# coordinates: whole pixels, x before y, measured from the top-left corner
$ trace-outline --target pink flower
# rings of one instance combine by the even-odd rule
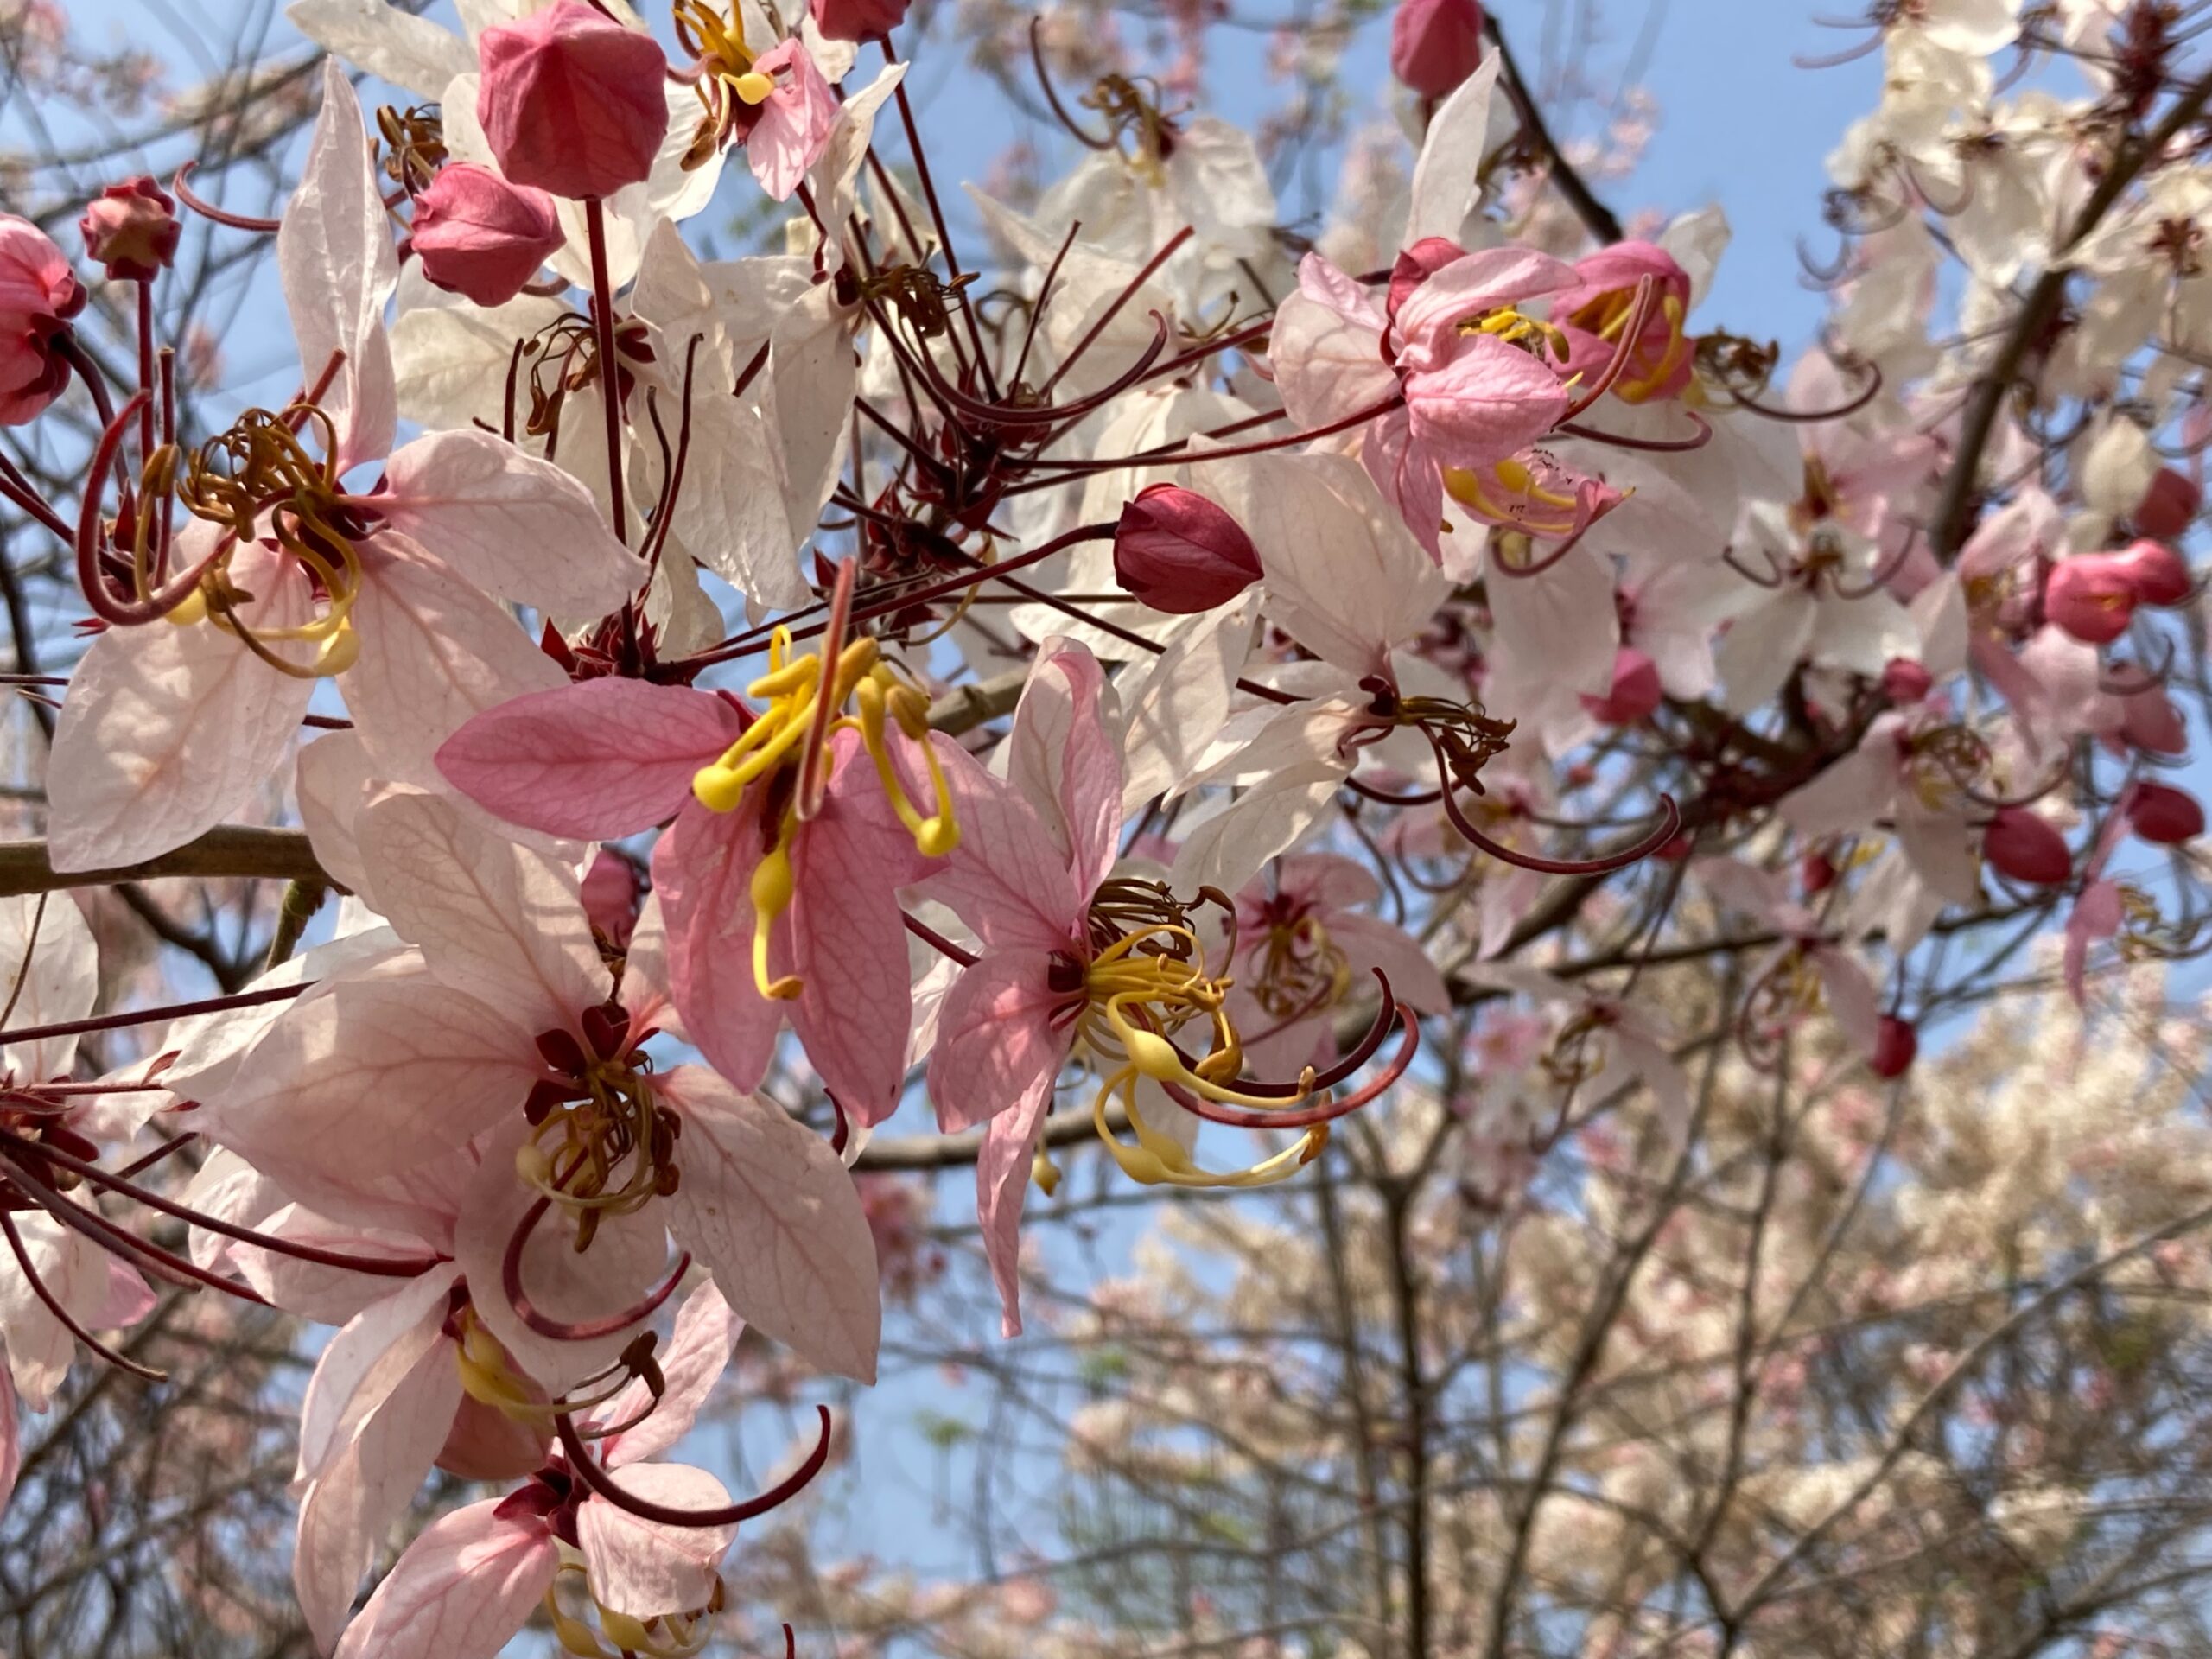
[[[0,215],[0,425],[18,425],[34,419],[67,387],[71,370],[56,348],[69,332],[67,321],[83,309],[89,296],[57,246],[30,221],[14,215]]]
[[[1392,22],[1390,57],[1393,72],[1406,86],[1425,99],[1440,100],[1471,75],[1481,58],[1484,14],[1476,0],[1400,0]]]
[[[1602,723],[1618,726],[1636,725],[1649,716],[1663,700],[1664,691],[1656,666],[1649,657],[1630,646],[1622,646],[1617,651],[1610,690],[1603,698],[1585,695],[1580,699],[1584,709]]]
[[[1694,367],[1694,349],[1683,324],[1691,298],[1691,279],[1672,256],[1652,243],[1631,240],[1615,244],[1575,263],[1576,285],[1554,296],[1550,315],[1570,341],[1569,369],[1589,382],[1602,374],[1614,357],[1622,334],[1634,313],[1637,286],[1648,276],[1655,291],[1643,327],[1610,394],[1631,404],[1674,397],[1688,384]]]
[[[103,265],[110,280],[150,281],[171,265],[181,236],[174,200],[149,177],[142,177],[108,188],[89,204],[79,224],[89,257]]]
[[[739,119],[748,163],[761,188],[775,200],[788,200],[826,149],[841,109],[836,97],[802,42],[793,38],[760,55],[752,64],[752,74],[773,79],[774,86],[763,102],[746,108]]]
[[[810,14],[824,39],[860,41],[886,37],[905,20],[911,0],[810,0]]]
[[[336,677],[372,762],[391,780],[435,787],[435,747],[476,711],[566,677],[498,600],[563,616],[601,616],[644,584],[645,566],[609,533],[588,489],[565,471],[480,429],[433,432],[395,448],[398,402],[382,314],[397,276],[389,226],[353,91],[334,58],[301,186],[277,238],[278,271],[319,419],[306,427],[331,453],[271,474],[261,518],[344,527],[341,547],[283,533],[246,543],[209,519],[186,518],[175,538],[174,569],[203,571],[199,589],[165,620],[103,632],[79,661],[57,731],[48,779],[51,854],[58,869],[99,869],[155,856],[219,823],[281,767],[319,678]],[[381,481],[357,493],[343,487],[347,472],[381,461]]]
[[[1308,255],[1300,266],[1300,292],[1281,309],[1270,359],[1287,408],[1300,424],[1319,429],[1370,410],[1377,416],[1362,428],[1361,460],[1432,558],[1439,556],[1447,468],[1467,473],[1506,463],[1556,425],[1569,407],[1569,391],[1546,358],[1553,336],[1516,308],[1520,302],[1572,287],[1573,270],[1560,262],[1527,250],[1501,249],[1448,258],[1401,298],[1388,321],[1363,288],[1318,255]],[[1568,520],[1581,496],[1578,480],[1570,481]]]
[[[196,1081],[201,1128],[301,1201],[336,1217],[378,1216],[393,1181],[461,1180],[453,1250],[479,1319],[537,1382],[557,1394],[613,1357],[586,1342],[551,1340],[513,1299],[517,1287],[553,1320],[603,1322],[618,1352],[628,1310],[664,1274],[671,1232],[710,1274],[733,1308],[825,1370],[872,1376],[880,1317],[870,1237],[848,1173],[825,1141],[784,1113],[695,1065],[656,1071],[640,1052],[666,1011],[658,943],[633,943],[619,981],[603,963],[570,868],[471,827],[448,801],[398,791],[361,808],[355,827],[362,892],[407,946],[328,973],[267,1027],[231,1076]],[[518,1283],[510,1286],[504,1264],[518,1251]]]
[[[668,131],[669,108],[664,89],[667,61],[651,35],[621,26],[582,0],[559,0],[533,16],[486,29],[477,41],[481,72],[476,115],[502,173],[512,183],[574,200],[604,198],[648,177]]]
[[[337,1644],[337,1659],[492,1659],[540,1607],[570,1548],[582,1564],[587,1598],[600,1617],[661,1627],[681,1644],[719,1599],[718,1566],[738,1531],[735,1522],[699,1527],[646,1519],[592,1491],[557,1449],[543,1471],[504,1498],[482,1501],[442,1516],[411,1542]],[[607,1402],[577,1416],[577,1431],[625,1492],[652,1504],[678,1510],[710,1511],[729,1505],[729,1493],[715,1476],[690,1465],[647,1460],[672,1446],[692,1426],[727,1363],[738,1332],[709,1286],[685,1303],[671,1341],[658,1362],[665,1387],[656,1396],[639,1378]]]
[[[2112,555],[2081,554],[2063,560],[2052,568],[2044,583],[2044,608],[2050,621],[2074,639],[2090,645],[2107,644],[2126,632],[2139,597],[2133,573]]]
[[[1157,484],[1146,487],[1123,506],[1113,543],[1116,583],[1151,608],[1176,615],[1207,611],[1229,602],[1262,578],[1261,562],[1249,537],[1229,513],[1198,493],[1173,484]]]
[[[489,169],[463,162],[446,165],[416,198],[410,239],[432,285],[463,295],[481,307],[497,307],[512,299],[566,240],[552,196],[541,190],[512,184]]]
[[[710,810],[697,786],[761,721],[734,700],[714,693],[607,678],[518,699],[470,722],[441,750],[438,765],[454,785],[501,818],[550,834],[613,840],[672,818],[653,850],[652,875],[669,932],[669,987],[685,1032],[715,1067],[745,1090],[761,1082],[786,1016],[828,1089],[858,1121],[873,1125],[894,1109],[904,1073],[912,999],[897,889],[918,880],[930,864],[895,815],[858,734],[840,733],[824,753],[830,773],[818,810],[804,821],[796,817],[797,771],[772,771]],[[930,740],[947,760],[958,753],[946,738]]]

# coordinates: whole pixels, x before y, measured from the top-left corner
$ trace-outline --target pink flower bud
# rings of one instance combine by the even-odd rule
[[[2180,537],[2193,521],[2202,504],[2202,491],[2193,480],[2171,467],[2164,467],[2155,474],[2143,499],[2131,516],[2135,528],[2145,535],[2167,541]]]
[[[1639,723],[1657,709],[1664,695],[1656,665],[1644,652],[1624,645],[1617,650],[1610,691],[1603,698],[1586,695],[1580,697],[1581,706],[1594,718],[1606,725],[1627,726]]]
[[[1394,322],[1402,306],[1431,276],[1466,256],[1465,250],[1447,238],[1429,237],[1401,251],[1396,257],[1390,274],[1387,301],[1387,317]]]
[[[89,258],[103,265],[110,280],[149,281],[172,264],[181,235],[173,200],[150,177],[142,176],[126,183],[109,186],[88,205],[79,224]]]
[[[652,36],[616,23],[581,0],[556,0],[553,6],[520,21],[486,29],[478,41],[481,74],[476,113],[501,171],[510,181],[573,200],[606,197],[648,176],[667,133],[670,117],[664,86],[666,60]]]
[[[2132,583],[2137,604],[2167,607],[2184,601],[2195,588],[2188,566],[2173,550],[2158,540],[2139,539],[2125,550],[2111,557]]]
[[[1933,686],[1933,677],[1923,665],[1910,658],[1892,658],[1886,665],[1882,675],[1882,689],[1891,702],[1901,704],[1916,703],[1926,698]]]
[[[67,386],[71,372],[55,347],[68,333],[67,321],[82,310],[89,295],[57,246],[35,225],[15,215],[0,215],[0,425],[20,425],[35,417]]]
[[[820,32],[826,39],[858,41],[883,38],[904,22],[911,0],[810,0],[810,12]]]
[[[1988,864],[2007,878],[2032,886],[2053,886],[2067,881],[2072,872],[2072,855],[2063,837],[2050,823],[2024,807],[2007,806],[1998,809],[1984,832],[1983,854]]]
[[[1393,71],[1403,84],[1424,99],[1439,99],[1453,91],[1473,73],[1481,57],[1484,15],[1476,0],[1401,0],[1393,19],[1390,55]]]
[[[645,894],[636,865],[630,859],[603,847],[596,854],[581,884],[581,894],[590,925],[619,949],[626,948],[634,931],[640,905]]]
[[[2127,571],[2111,555],[2087,554],[2069,557],[2053,567],[2046,580],[2043,601],[2048,620],[2075,640],[2094,645],[2106,644],[2125,632],[2137,602],[2136,588]]]
[[[2157,783],[2139,782],[2133,788],[2126,809],[2129,826],[2140,839],[2158,845],[2173,845],[2186,842],[2202,833],[2206,823],[2203,809],[2194,797],[2181,790]]]
[[[1879,1021],[1874,1046],[1868,1065],[1876,1076],[1886,1080],[1897,1078],[1909,1070],[1916,1058],[1917,1040],[1916,1027],[1897,1015],[1883,1015]]]
[[[1205,498],[1176,485],[1160,484],[1149,486],[1124,505],[1116,531],[1114,552],[1116,582],[1126,591],[1154,610],[1179,614],[1207,611],[1233,600],[1262,575],[1259,557],[1247,533],[1227,512]]]
[[[513,298],[565,241],[553,197],[542,190],[513,185],[490,169],[466,163],[448,164],[416,200],[410,240],[427,279],[436,288],[461,294],[481,307],[496,307]]]

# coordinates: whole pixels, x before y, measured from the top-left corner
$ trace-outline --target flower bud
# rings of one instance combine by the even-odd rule
[[[1248,535],[1226,511],[1204,497],[1174,484],[1151,485],[1124,505],[1116,532],[1114,555],[1116,582],[1126,591],[1154,610],[1179,615],[1209,610],[1232,601],[1263,575],[1259,557]]]
[[[2126,571],[2112,555],[2084,554],[2067,558],[2055,566],[2046,578],[2043,600],[2047,620],[2075,639],[2094,645],[2107,643],[2126,632],[2137,601],[2136,586]]]
[[[1990,866],[2009,879],[2032,886],[2055,886],[2068,880],[2072,872],[2072,855],[2062,834],[2044,818],[2022,806],[1999,807],[1985,830],[1982,854]]]
[[[82,310],[89,295],[57,246],[35,224],[14,215],[0,215],[0,425],[22,424],[36,416],[67,386],[71,371],[55,348],[68,333],[67,321]]]
[[[618,24],[580,0],[556,0],[553,5],[524,19],[485,29],[478,41],[481,74],[476,113],[501,171],[509,181],[573,200],[606,197],[648,176],[667,133],[671,114],[664,88],[667,61],[652,36]]]
[[[1602,723],[1617,727],[1638,724],[1656,710],[1662,699],[1663,691],[1656,665],[1646,654],[1630,646],[1617,649],[1610,691],[1603,697],[1583,695],[1580,700],[1584,709]]]
[[[2125,550],[2110,557],[2132,583],[2137,604],[2167,607],[2184,601],[2195,588],[2188,566],[2173,550],[2158,540],[2139,539]]]
[[[1446,237],[1427,237],[1397,254],[1389,281],[1386,316],[1394,322],[1402,306],[1431,276],[1466,256],[1466,251]]]
[[[512,300],[566,240],[552,196],[542,190],[513,185],[490,169],[466,163],[448,164],[416,198],[410,241],[430,283],[490,308]]]
[[[1913,1065],[1917,1051],[1916,1029],[1911,1023],[1896,1015],[1883,1015],[1879,1020],[1873,1050],[1869,1058],[1869,1066],[1877,1077],[1891,1081],[1902,1076]]]
[[[819,31],[825,39],[854,41],[884,38],[905,20],[910,0],[810,0],[810,10]]]
[[[1909,658],[1891,658],[1885,667],[1881,682],[1884,693],[1893,703],[1908,704],[1919,702],[1926,698],[1933,686],[1933,677],[1923,665]]]
[[[2162,467],[2153,477],[2143,498],[2130,516],[2136,529],[2145,536],[2168,540],[2177,538],[2188,530],[2202,504],[2202,490],[2190,477],[2171,467]]]
[[[1809,898],[1827,891],[1834,884],[1839,874],[1833,861],[1826,853],[1816,850],[1803,854],[1799,865],[1799,881],[1803,893]]]
[[[2204,810],[2193,796],[2177,788],[2151,782],[2139,782],[2134,786],[2126,810],[2130,829],[2142,840],[2158,845],[2175,845],[2193,839],[2205,830]]]
[[[1440,99],[1453,91],[1471,74],[1480,60],[1484,13],[1475,0],[1400,0],[1392,24],[1390,58],[1394,73],[1409,89],[1425,99]]]
[[[88,205],[79,224],[89,258],[103,265],[110,280],[149,281],[172,264],[181,235],[173,200],[150,177],[142,176],[126,183],[109,186]]]
[[[618,949],[627,948],[634,931],[644,893],[637,866],[628,858],[603,846],[598,850],[582,882],[581,894],[590,925]]]

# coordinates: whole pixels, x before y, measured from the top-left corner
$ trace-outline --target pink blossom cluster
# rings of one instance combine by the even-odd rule
[[[893,3],[824,0],[780,40],[705,0],[677,0],[673,56],[613,3],[469,8],[469,35],[359,0],[299,0],[298,25],[423,105],[372,124],[334,55],[300,181],[273,224],[137,179],[85,205],[80,263],[25,219],[0,220],[0,422],[22,425],[80,392],[100,432],[73,501],[0,473],[0,493],[64,550],[90,616],[53,738],[46,852],[57,877],[124,880],[283,804],[309,905],[342,893],[328,930],[241,994],[177,1009],[150,1062],[96,1081],[73,1075],[97,969],[68,899],[10,901],[31,997],[10,999],[0,1124],[0,1321],[16,1398],[42,1408],[76,1348],[143,1316],[154,1270],[334,1326],[301,1405],[296,1584],[317,1642],[348,1659],[487,1657],[543,1605],[571,1651],[694,1652],[711,1626],[736,1529],[805,1485],[831,1440],[753,1499],[669,1454],[709,1402],[743,1325],[821,1373],[874,1379],[884,1296],[938,1268],[899,1193],[854,1179],[872,1136],[917,1096],[976,1166],[974,1212],[1010,1338],[1021,1329],[1023,1207],[1086,1141],[1143,1185],[1243,1189],[1299,1178],[1343,1122],[1419,1075],[1425,1022],[1496,997],[1572,1090],[1643,1089],[1673,1122],[1690,1113],[1675,1034],[1624,979],[1565,978],[1536,946],[1563,906],[1606,906],[1643,948],[1697,906],[1750,952],[1732,1039],[1761,1064],[1809,1044],[1893,1080],[1920,1050],[1923,944],[1993,918],[2050,925],[2077,1000],[2098,950],[2185,944],[2203,810],[2165,772],[2190,753],[2168,648],[2199,597],[2187,558],[2208,431],[2075,339],[1986,268],[1994,365],[1930,342],[1936,283],[1900,281],[1932,172],[1849,182],[1910,196],[1840,268],[1834,329],[1794,367],[1701,311],[1727,232],[1710,211],[1626,235],[1591,202],[1579,227],[1506,221],[1492,124],[1529,107],[1475,5],[1403,0],[1392,59],[1426,125],[1399,195],[1294,259],[1251,137],[1109,73],[1073,111],[1036,64],[1084,158],[1025,211],[980,191],[957,219],[913,131]],[[295,397],[188,434],[155,307],[185,213],[274,244],[299,360]],[[2155,201],[2179,128],[2143,139],[2100,218],[2044,255],[2119,271],[2179,208]],[[1927,3],[1885,12],[1889,50],[1971,78],[2018,37],[2017,6]],[[785,252],[702,261],[683,238],[739,149],[763,194],[791,207]],[[354,1611],[363,1577],[435,1468],[504,1490],[436,1518]],[[1501,1202],[1542,1151],[1534,1111],[1488,1111],[1478,1201]],[[92,283],[139,321],[137,377],[116,383],[77,340]],[[212,1152],[181,1198],[141,1179],[140,1139],[175,1132]],[[2012,382],[2070,350],[2075,431],[2054,436]],[[86,1203],[86,1188],[188,1223],[187,1251],[161,1250]],[[2012,191],[2072,205],[2099,169],[2062,146]],[[1897,156],[1912,126],[1839,157]],[[1010,305],[982,303],[980,244]],[[2168,859],[2167,900],[2128,860]],[[906,139],[912,189],[877,153]]]

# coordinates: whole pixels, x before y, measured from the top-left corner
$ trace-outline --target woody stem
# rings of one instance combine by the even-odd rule
[[[624,487],[620,376],[602,201],[592,197],[585,204],[593,284],[593,317],[608,458],[608,486],[613,534],[626,547],[626,513]]]

